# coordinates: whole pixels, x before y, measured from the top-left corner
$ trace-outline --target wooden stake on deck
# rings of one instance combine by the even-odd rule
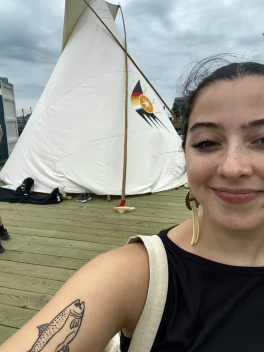
[[[125,205],[126,201],[125,199],[127,168],[127,152],[128,130],[128,56],[127,39],[125,23],[122,9],[120,5],[119,6],[122,17],[124,30],[125,44],[125,55],[126,77],[126,84],[125,105],[125,121],[124,142],[124,153],[123,168],[123,172],[122,189],[121,202],[119,206],[114,208],[117,212],[121,213],[134,211],[136,209],[132,207],[126,207]]]
[[[125,56],[126,76],[126,84],[125,105],[125,121],[124,142],[124,153],[123,172],[122,193],[121,197],[121,201],[125,201],[126,180],[127,166],[127,143],[128,123],[128,59],[127,42],[126,31],[123,13],[121,6],[119,5],[122,17],[124,29],[125,43]]]

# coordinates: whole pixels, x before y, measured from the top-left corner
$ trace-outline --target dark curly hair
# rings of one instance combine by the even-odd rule
[[[231,81],[251,75],[264,76],[264,66],[262,63],[250,61],[242,62],[230,62],[230,60],[226,58],[227,54],[219,54],[203,59],[197,63],[186,78],[184,74],[179,81],[179,86],[181,86],[182,96],[187,97],[187,107],[185,115],[185,122],[183,127],[182,144],[183,151],[185,149],[189,123],[189,119],[196,101],[202,90],[218,81],[227,80]],[[238,57],[237,56],[228,54],[228,56]]]

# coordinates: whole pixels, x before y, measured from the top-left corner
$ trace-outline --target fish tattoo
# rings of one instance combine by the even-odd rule
[[[80,300],[76,300],[67,307],[54,318],[49,324],[45,324],[38,327],[39,333],[38,338],[32,347],[29,352],[43,352],[47,351],[62,352],[69,352],[69,345],[76,336],[81,326],[85,308],[84,302],[81,303]]]

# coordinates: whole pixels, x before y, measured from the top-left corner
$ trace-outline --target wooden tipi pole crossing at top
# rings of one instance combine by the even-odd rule
[[[173,114],[171,110],[159,94],[142,71],[138,66],[129,53],[127,55],[128,57],[141,74],[151,87],[162,102],[167,109],[173,117]],[[120,47],[121,47],[123,51],[127,51],[126,50],[118,40],[112,32],[102,20],[98,14],[96,12],[88,3],[86,0],[83,0],[86,4],[92,11],[104,26],[112,36]],[[183,127],[181,123],[181,122],[176,120],[176,122],[182,129]]]

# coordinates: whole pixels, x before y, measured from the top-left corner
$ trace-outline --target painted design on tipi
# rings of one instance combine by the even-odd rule
[[[152,127],[152,123],[155,127],[159,128],[162,124],[163,127],[167,129],[164,124],[160,121],[156,115],[156,114],[160,114],[160,112],[154,112],[154,106],[153,106],[155,99],[154,99],[152,103],[149,98],[145,95],[145,93],[147,89],[143,92],[141,85],[140,80],[139,80],[132,93],[131,97],[131,101],[132,105],[137,113]]]

